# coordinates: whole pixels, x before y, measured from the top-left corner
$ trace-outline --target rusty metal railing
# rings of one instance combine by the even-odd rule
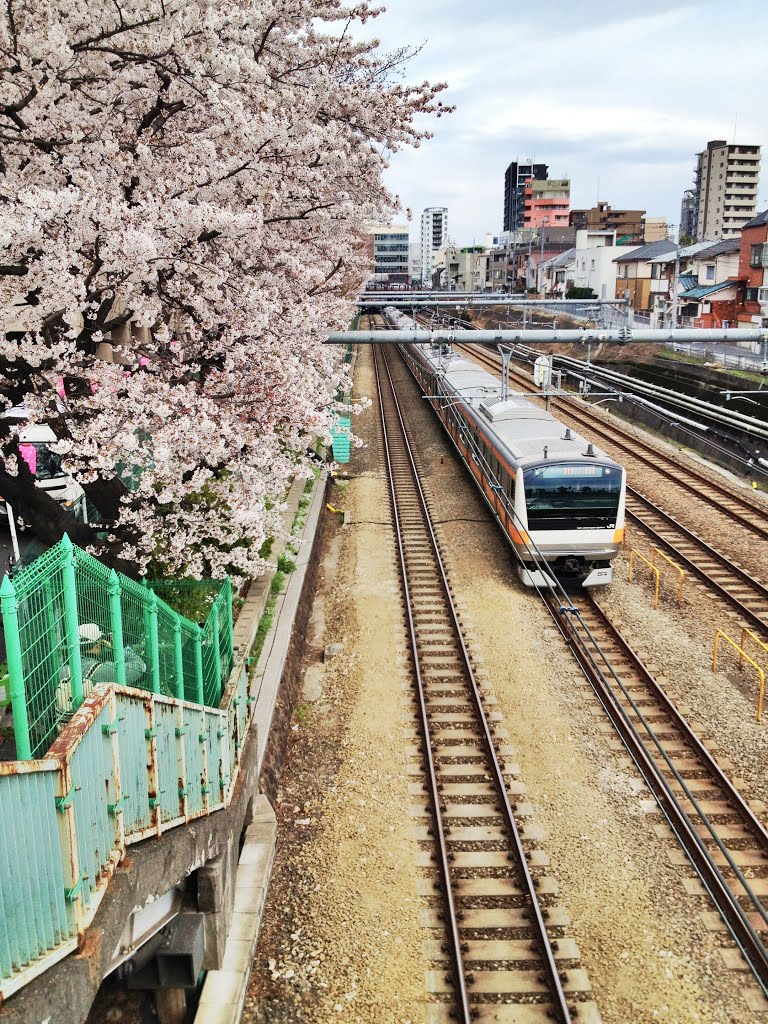
[[[756,721],[760,724],[761,720],[765,685],[765,672],[744,650],[740,645],[723,631],[718,628],[715,632],[714,648],[713,653],[712,671],[715,672],[717,668],[717,661],[719,640],[722,638],[739,653],[739,666],[741,667],[745,660],[758,672],[759,686]],[[762,642],[760,646],[765,646]],[[751,637],[755,635],[750,633]]]

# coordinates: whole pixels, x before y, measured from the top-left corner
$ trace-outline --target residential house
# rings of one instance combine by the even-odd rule
[[[737,315],[739,325],[743,327],[757,326],[768,327],[768,209],[749,221],[742,230],[738,272],[738,276],[744,287],[743,301]]]
[[[526,230],[513,232],[499,238],[500,244],[493,246],[488,252],[486,287],[489,291],[498,292],[524,291],[528,288],[535,288],[537,283],[537,267],[546,260],[565,251],[573,245],[573,231],[567,227],[541,227],[538,231]]]
[[[725,238],[694,253],[690,261],[690,273],[697,281],[692,287],[680,291],[678,310],[679,322],[696,327],[721,327],[737,322],[743,288],[738,279],[741,238]]]
[[[646,311],[651,309],[651,261],[657,256],[673,251],[676,247],[672,241],[661,240],[634,248],[629,252],[614,257],[613,262],[616,267],[615,298],[624,298],[628,295],[633,309],[637,311]]]
[[[538,270],[537,292],[548,299],[564,298],[568,289],[573,286],[573,279],[576,249],[572,247],[564,252],[551,257],[540,264]]]
[[[613,261],[618,252],[626,256],[640,246],[622,246],[616,249],[617,237],[615,230],[591,230],[583,229],[576,232],[576,249],[573,279],[573,286],[577,288],[589,288],[597,299],[607,300],[616,299],[616,269]]]
[[[460,249],[453,245],[448,245],[434,254],[433,287],[447,287],[452,290],[465,291],[481,291],[486,288],[487,280],[489,255],[487,250],[480,246],[464,247]]]
[[[679,248],[676,246],[670,251],[651,259],[650,311],[653,325],[657,327],[671,322],[674,290],[680,293],[698,284],[697,272],[693,267],[693,259],[697,253],[713,246],[714,242],[707,240]],[[677,282],[675,282],[675,266],[677,262]]]

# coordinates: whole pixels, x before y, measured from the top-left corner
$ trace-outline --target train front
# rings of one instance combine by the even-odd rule
[[[612,561],[619,552],[624,533],[626,479],[624,468],[606,456],[588,454],[577,457],[527,460],[519,467],[518,476],[523,478],[522,494],[516,494],[518,511],[525,524],[525,535],[518,551],[526,564],[520,576],[528,586],[549,585],[551,573],[564,585],[577,584],[584,586],[606,585],[612,581]]]

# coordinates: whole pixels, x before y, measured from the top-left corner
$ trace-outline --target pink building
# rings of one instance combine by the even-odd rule
[[[525,183],[524,228],[537,228],[545,226],[568,226],[570,210],[570,181],[566,179],[547,179],[542,181],[530,180]]]

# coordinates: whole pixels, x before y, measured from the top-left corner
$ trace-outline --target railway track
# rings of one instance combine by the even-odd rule
[[[627,750],[640,771],[657,804],[662,817],[683,849],[679,862],[692,864],[702,885],[701,894],[710,896],[764,992],[768,992],[768,833],[718,763],[588,592],[579,592],[566,607],[554,592],[544,596],[551,614]]]
[[[571,596],[561,591],[542,593],[550,613],[626,749],[640,771],[657,805],[658,831],[680,843],[671,859],[692,867],[698,877],[686,883],[689,893],[710,898],[764,993],[768,996],[768,832],[726,773],[732,766],[716,760],[587,590]],[[628,492],[628,505],[635,522],[652,531],[659,544],[670,550],[752,624],[768,625],[768,590],[638,492]]]
[[[411,447],[384,354],[374,352],[382,429],[413,673],[413,705],[418,724],[419,744],[410,769],[415,778],[416,820],[421,850],[422,890],[427,906],[426,917],[435,937],[427,942],[428,986],[432,1002],[430,1024],[449,1020],[528,1024],[550,1021],[596,1024],[600,1019],[574,943],[563,934],[568,918],[552,903],[557,887],[542,873],[548,860],[519,824],[527,809],[516,801],[525,791],[504,759],[507,751],[490,720],[462,633]]]
[[[629,520],[649,533],[653,543],[665,552],[689,574],[701,582],[739,616],[739,624],[768,636],[768,586],[751,575],[646,496],[627,484],[627,515]],[[681,478],[679,464],[675,483],[706,502],[709,508],[717,507],[721,513],[744,525],[743,514],[730,511],[732,505],[752,509],[756,517],[763,514],[756,507],[718,485],[707,498],[703,491],[704,484],[712,483],[704,473],[695,478],[695,486],[690,486]],[[598,433],[613,444],[613,436],[604,430],[593,430],[594,417],[573,414],[572,407],[577,403],[561,399],[567,406],[568,415],[588,429],[590,437]],[[468,347],[472,356],[495,371],[499,371],[499,360],[489,355]],[[713,497],[719,494],[721,489],[732,498],[730,505],[713,505]],[[654,454],[643,458],[648,465],[655,468],[656,449],[649,446],[648,451]],[[761,533],[756,520],[751,527],[755,533]],[[518,381],[524,388],[531,383],[520,377]],[[642,447],[639,439],[636,447]]]
[[[654,542],[666,550],[681,567],[701,581],[739,615],[740,625],[768,634],[768,588],[646,497],[628,486],[627,491],[627,514],[633,521],[651,534]]]
[[[585,408],[583,403],[575,399],[558,398],[559,406],[575,423],[589,430],[591,437],[598,438],[622,452],[625,465],[632,459],[653,470],[691,495],[706,503],[709,509],[714,506],[730,519],[761,538],[768,539],[768,512],[758,504],[738,494],[697,467],[692,461],[686,462],[685,478],[681,478],[679,462],[661,450],[648,444],[616,422],[606,423]],[[463,352],[497,374],[501,368],[500,357],[470,345],[455,345],[456,349]],[[510,372],[510,380],[515,380],[525,390],[531,390],[530,378]],[[631,461],[627,468],[631,470]]]

